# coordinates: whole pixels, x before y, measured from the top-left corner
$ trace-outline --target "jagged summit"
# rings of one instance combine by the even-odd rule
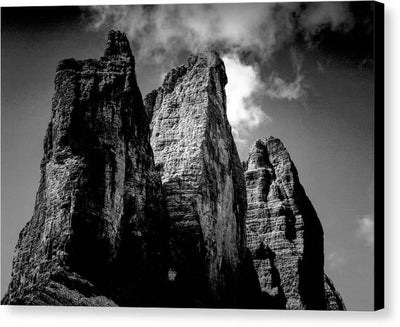
[[[324,273],[323,232],[322,227],[316,212],[300,183],[297,170],[287,150],[279,139],[272,137],[263,140],[259,140],[254,143],[249,152],[248,167],[245,173],[248,203],[246,220],[247,238],[247,245],[252,255],[254,265],[258,275],[263,297],[268,298],[273,307],[291,309],[343,310],[344,306],[332,283],[327,282]],[[269,249],[270,256],[261,255],[264,249]]]
[[[104,56],[107,57],[124,57],[128,58],[133,57],[129,42],[126,36],[126,34],[120,31],[110,30],[108,34],[108,40],[107,38],[106,48],[104,52]]]
[[[193,81],[193,87],[196,87],[204,89],[210,86],[209,93],[215,95],[223,101],[225,101],[226,97],[224,88],[228,81],[226,74],[225,65],[218,52],[212,50],[208,50],[190,55],[186,63],[170,70],[165,76],[161,86],[147,94],[144,100],[146,112],[151,120],[154,113],[155,103],[157,96],[164,96],[173,92],[176,87],[186,87],[186,83]],[[220,106],[226,114],[226,105]]]
[[[57,67],[57,72],[67,70],[73,70],[77,72],[101,70],[112,73],[113,69],[110,65],[111,63],[118,62],[119,68],[123,67],[124,73],[130,71],[130,73],[126,75],[130,78],[136,79],[135,74],[131,74],[135,71],[135,59],[132,53],[126,34],[119,31],[110,30],[108,34],[104,55],[98,59],[85,59],[81,60],[73,58],[64,59],[60,61]],[[130,83],[126,83],[127,87]]]
[[[179,78],[190,72],[193,68],[206,69],[216,69],[221,74],[220,78],[223,85],[226,86],[227,80],[224,64],[218,53],[218,52],[210,50],[211,51],[201,52],[190,55],[185,64],[172,69],[169,73],[166,74],[163,81],[162,86],[165,90],[170,91],[175,85]]]
[[[254,144],[250,147],[247,164],[247,170],[252,170],[264,167],[265,168],[271,166],[271,164],[269,161],[269,156],[275,153],[280,151],[285,153],[286,149],[280,139],[271,136],[263,140],[259,139],[253,143]]]

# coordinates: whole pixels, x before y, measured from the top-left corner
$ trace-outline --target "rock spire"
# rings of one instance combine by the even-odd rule
[[[334,306],[343,309],[343,304],[329,279],[324,275],[324,263],[323,230],[316,212],[299,181],[297,170],[282,142],[278,139],[271,137],[264,141],[259,140],[251,147],[245,174],[248,206],[246,222],[247,242],[258,276],[262,293],[272,302],[274,307],[290,309],[304,309],[325,310]],[[326,288],[331,294],[327,295]]]
[[[163,204],[160,178],[155,168],[148,127],[141,94],[136,81],[134,60],[125,35],[119,32],[110,31],[104,58],[97,60],[81,60],[69,59],[61,61],[57,67],[51,117],[44,143],[44,154],[41,165],[41,177],[33,215],[20,234],[13,261],[12,279],[3,303],[10,304],[68,305],[156,305],[162,296],[158,293],[167,276],[167,264],[168,220]]]
[[[145,99],[146,111],[151,119],[151,141],[157,166],[160,171],[169,214],[171,218],[171,234],[172,260],[170,269],[174,272],[178,305],[229,306],[236,305],[238,300],[239,274],[246,254],[245,229],[246,192],[243,171],[232,135],[226,112],[226,96],[224,88],[227,82],[224,64],[218,54],[213,51],[190,56],[186,64],[174,69],[167,74],[161,87],[149,94]]]

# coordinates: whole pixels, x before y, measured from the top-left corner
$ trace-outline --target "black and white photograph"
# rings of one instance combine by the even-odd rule
[[[384,308],[384,181],[383,4],[373,1],[300,2],[128,4],[120,5],[6,6],[1,8],[1,305],[6,306],[66,306],[203,309],[242,309],[267,312],[272,310],[373,311]]]

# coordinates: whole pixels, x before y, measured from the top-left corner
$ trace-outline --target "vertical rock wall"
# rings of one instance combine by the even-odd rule
[[[243,171],[226,114],[226,97],[224,88],[227,81],[224,65],[218,54],[211,52],[191,56],[186,65],[178,67],[167,74],[162,86],[148,95],[145,100],[146,111],[151,118],[151,144],[154,151],[155,161],[162,177],[162,181],[172,225],[171,237],[172,259],[170,274],[179,305],[214,305],[231,306],[237,304],[238,277],[245,255],[245,230],[244,219],[246,207],[246,195]]]

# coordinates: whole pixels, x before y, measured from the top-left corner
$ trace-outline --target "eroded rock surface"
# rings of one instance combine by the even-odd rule
[[[191,56],[185,65],[176,68],[167,74],[161,87],[147,95],[145,101],[146,112],[151,119],[151,141],[157,166],[160,171],[172,227],[171,234],[172,262],[170,268],[170,274],[177,305],[190,306],[236,306],[239,300],[240,273],[246,255],[245,236],[245,227],[246,193],[243,171],[226,114],[226,97],[224,88],[227,82],[224,64],[217,53],[209,52]]]
[[[274,307],[290,309],[317,309],[322,310],[336,306],[338,310],[344,308],[340,298],[335,290],[331,281],[325,277],[324,266],[323,230],[317,215],[299,180],[297,171],[287,151],[279,139],[271,137],[264,141],[258,140],[250,150],[245,177],[246,181],[248,206],[246,222],[247,236],[247,245],[250,250],[263,294],[272,302]],[[266,306],[272,306],[270,301]]]
[[[148,125],[141,94],[137,85],[135,71],[135,62],[125,35],[119,32],[110,31],[104,56],[99,60],[82,60],[68,59],[61,62],[57,68],[51,118],[44,143],[44,155],[41,165],[41,178],[33,216],[21,232],[13,260],[12,279],[3,304],[71,305],[157,305],[162,296],[160,292],[167,276],[168,220],[163,207],[160,176],[155,169]]]

